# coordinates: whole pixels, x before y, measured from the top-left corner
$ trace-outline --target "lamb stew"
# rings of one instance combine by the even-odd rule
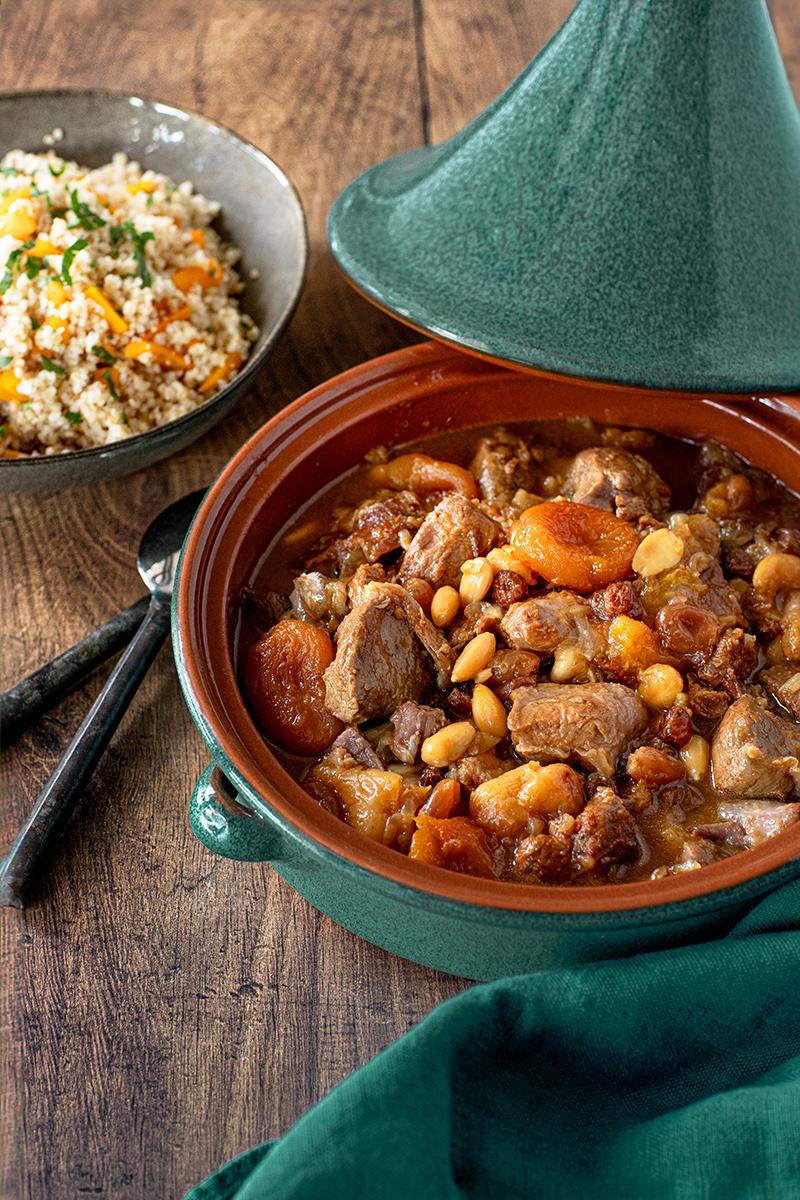
[[[718,445],[685,443],[643,430],[607,427],[580,419],[471,430],[393,451],[378,447],[365,464],[311,502],[266,552],[250,585],[242,590],[236,648],[241,684],[252,718],[284,766],[322,806],[365,835],[421,862],[473,875],[523,883],[586,886],[637,881],[702,868],[782,832],[800,817],[800,501],[776,480]]]

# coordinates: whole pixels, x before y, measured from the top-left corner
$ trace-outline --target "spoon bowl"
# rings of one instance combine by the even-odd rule
[[[172,504],[151,523],[141,540],[137,563],[139,572],[150,591],[150,600],[146,614],[135,636],[123,654],[50,779],[0,867],[0,904],[23,908],[32,882],[40,871],[42,860],[60,834],[144,676],[169,633],[172,589],[181,548],[206,490],[201,489]]]

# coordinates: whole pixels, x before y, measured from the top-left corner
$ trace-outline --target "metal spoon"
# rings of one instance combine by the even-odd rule
[[[83,639],[0,695],[0,747],[6,747],[52,703],[129,643],[146,615],[150,600],[149,594],[112,617],[108,622],[89,633]]]
[[[44,856],[60,834],[146,672],[169,633],[172,590],[178,559],[183,542],[205,491],[200,490],[185,497],[169,507],[154,520],[143,536],[138,555],[138,569],[151,593],[148,609],[136,635],[120,659],[39,798],[0,867],[0,904],[22,908],[30,886]]]

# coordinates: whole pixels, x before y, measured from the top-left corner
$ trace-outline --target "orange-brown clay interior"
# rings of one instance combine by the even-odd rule
[[[515,884],[478,879],[421,864],[366,838],[321,808],[280,766],[251,721],[238,686],[232,657],[239,588],[251,580],[268,544],[305,503],[379,444],[396,446],[451,429],[530,419],[587,416],[604,423],[647,427],[675,437],[716,440],[800,492],[800,397],[710,397],[587,384],[574,379],[528,376],[427,341],[361,365],[301,397],[256,433],[224,470],[204,502],[185,548],[178,605],[180,644],[190,685],[214,743],[265,805],[313,842],[384,879],[448,899],[509,910],[575,914],[642,909],[705,896],[711,906],[717,891],[756,880],[800,855],[800,824],[752,849],[715,864],[660,880],[591,888]]]

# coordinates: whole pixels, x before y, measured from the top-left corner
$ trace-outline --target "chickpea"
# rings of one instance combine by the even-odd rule
[[[684,682],[679,672],[673,667],[666,664],[656,663],[646,668],[639,673],[637,690],[642,699],[652,708],[666,710],[676,703],[677,698],[683,692]]]

